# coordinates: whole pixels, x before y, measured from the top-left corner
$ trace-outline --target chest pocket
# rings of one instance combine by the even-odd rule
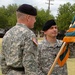
[[[43,60],[50,61],[50,60],[54,61],[55,58],[58,53],[58,52],[60,48],[59,47],[55,48],[53,48],[49,47],[51,48],[46,48],[41,51],[41,57]]]

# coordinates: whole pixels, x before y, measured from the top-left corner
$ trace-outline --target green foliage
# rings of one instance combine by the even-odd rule
[[[71,24],[72,18],[74,17],[75,13],[75,4],[71,5],[70,3],[65,3],[67,4],[61,5],[60,6],[58,9],[57,24],[59,28],[59,30],[67,30],[68,29],[70,24]]]
[[[0,8],[0,28],[2,28],[6,27],[8,22],[6,14],[6,10],[4,6]]]
[[[75,15],[75,4],[70,5],[72,4],[71,3],[67,3],[63,5],[61,5],[59,6],[58,11],[58,15],[56,17],[56,21],[59,28],[59,30],[67,30],[68,29],[70,24],[72,20]],[[5,28],[3,29],[8,28],[9,28],[13,27],[16,23],[16,10],[18,6],[15,4],[11,4],[13,5],[8,5],[5,9],[5,6],[0,7],[0,28]],[[41,30],[46,21],[50,19],[54,19],[55,18],[51,13],[51,11],[45,10],[43,9],[39,10],[37,9],[38,14],[36,18],[36,22],[34,28],[34,29],[36,32]]]
[[[43,9],[39,10],[38,9],[38,14],[36,18],[36,21],[34,29],[36,31],[40,31],[42,28],[45,22],[50,19],[54,19],[54,16],[50,14],[49,14],[47,10],[46,11]]]
[[[13,5],[9,5],[7,8],[7,12],[8,20],[8,28],[14,26],[16,23],[16,10],[18,6],[15,4],[11,4]]]
[[[8,28],[9,28],[13,27],[16,23],[16,10],[18,6],[15,4],[11,4],[13,5],[9,5],[5,8],[4,6],[0,8],[0,14],[1,12],[0,17],[0,28],[5,28],[3,29]],[[36,18],[36,22],[35,25],[34,30],[37,31],[42,29],[42,27],[47,20],[55,17],[52,16],[54,15],[49,14],[49,11],[45,11],[44,9],[38,10],[37,8],[38,14]]]
[[[7,28],[10,28],[16,24],[16,13],[15,15],[16,11],[16,10],[18,6],[15,4],[11,4],[13,5],[9,5],[6,9],[4,6],[0,7],[0,28],[5,28],[3,29]]]

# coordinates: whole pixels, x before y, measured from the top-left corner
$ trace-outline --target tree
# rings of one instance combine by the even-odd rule
[[[45,22],[50,19],[54,19],[54,16],[50,14],[49,15],[47,9],[46,11],[43,9],[40,10],[36,9],[38,10],[37,13],[38,13],[36,19],[36,21],[34,29],[35,31],[39,31],[43,29],[42,28]]]
[[[18,6],[15,4],[11,4],[13,5],[9,5],[7,8],[7,14],[6,12],[8,19],[8,27],[13,27],[16,23],[16,10]]]
[[[71,5],[69,2],[63,5],[59,5],[61,6],[58,8],[58,16],[56,17],[57,21],[57,24],[59,28],[59,30],[67,30],[68,29],[72,19],[75,13],[75,4]]]
[[[6,28],[8,23],[7,16],[6,15],[6,11],[5,6],[1,6],[3,7],[0,7],[0,28]]]
[[[0,7],[0,28],[5,28],[3,29],[10,28],[16,24],[16,10],[18,6],[15,4],[11,4],[13,5],[8,5],[5,9],[5,6]]]
[[[0,8],[0,27],[6,29],[4,28],[9,28],[13,27],[16,23],[16,10],[18,6],[15,4],[11,4],[13,5],[9,5],[5,8],[4,6]],[[41,30],[43,26],[46,21],[53,18],[54,20],[54,16],[51,14],[50,14],[48,10],[45,11],[44,9],[38,10],[37,8],[37,13],[36,22],[33,30],[36,31],[36,32]]]

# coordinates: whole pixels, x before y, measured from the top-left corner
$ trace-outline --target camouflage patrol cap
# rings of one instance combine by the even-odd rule
[[[35,16],[37,15],[37,10],[32,6],[28,4],[22,4],[17,10],[17,11],[27,14]]]
[[[52,26],[56,25],[56,22],[52,19],[50,20],[48,20],[44,25],[42,30],[45,31],[46,31]]]

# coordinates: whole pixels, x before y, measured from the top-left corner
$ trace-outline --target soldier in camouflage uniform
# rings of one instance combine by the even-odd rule
[[[15,26],[10,29],[10,30],[6,32],[5,36],[3,37],[2,48],[2,59],[1,63],[2,73],[4,75],[37,75],[37,65],[36,61],[37,55],[36,57],[37,53],[37,44],[35,34],[29,29],[34,27],[34,23],[36,22],[35,16],[36,18],[37,13],[36,9],[32,6],[27,4],[24,4],[22,5],[18,8],[16,12],[17,18],[17,22]]]
[[[41,71],[41,75],[47,75],[49,70],[50,70],[51,66],[53,63],[56,56],[59,51],[62,44],[62,41],[57,39],[56,38],[56,37],[58,33],[58,29],[56,24],[54,20],[50,20],[46,22],[43,28],[43,30],[45,35],[45,39],[40,43],[39,42],[38,48],[39,52],[38,53],[38,59],[39,67]],[[67,72],[67,65],[66,64],[62,67],[60,67],[56,62],[55,68],[54,66],[54,70],[53,70],[51,75],[68,75]]]
[[[70,58],[75,58],[75,42],[73,42],[69,44],[70,50]]]

